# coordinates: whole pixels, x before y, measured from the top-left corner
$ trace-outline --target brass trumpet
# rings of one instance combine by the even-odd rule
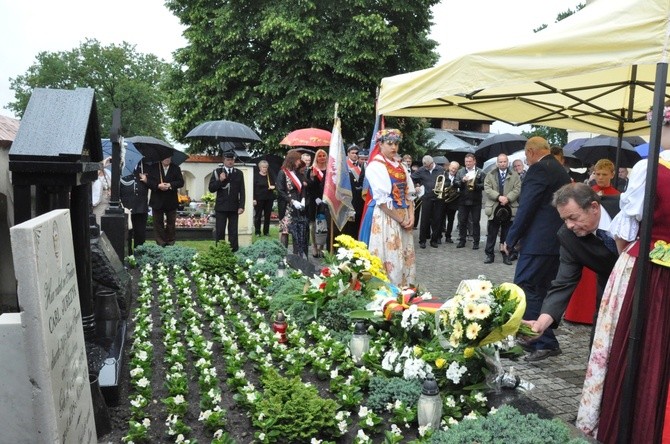
[[[442,175],[437,176],[435,184],[433,191],[437,199],[443,199],[444,197],[446,179],[446,175],[442,173]]]

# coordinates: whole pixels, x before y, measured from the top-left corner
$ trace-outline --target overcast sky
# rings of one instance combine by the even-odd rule
[[[68,51],[78,47],[87,38],[95,38],[105,45],[127,42],[136,46],[138,52],[154,54],[167,61],[171,60],[172,51],[187,44],[181,34],[183,29],[176,18],[163,6],[163,0],[21,0],[0,0],[0,103],[0,115],[14,116],[5,106],[14,98],[9,79],[25,73],[39,52]],[[544,23],[552,24],[557,14],[570,8],[574,10],[579,0],[443,0],[434,9],[434,24],[431,37],[438,42],[442,60],[458,55],[526,39],[532,37],[532,29]],[[508,129],[499,127],[497,131],[504,132]]]

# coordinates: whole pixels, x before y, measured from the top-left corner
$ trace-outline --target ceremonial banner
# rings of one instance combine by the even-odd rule
[[[335,225],[341,230],[348,221],[350,213],[354,211],[352,201],[352,189],[347,167],[345,149],[341,133],[341,123],[339,118],[335,118],[335,121],[330,141],[328,165],[326,175],[326,182],[324,188],[324,201],[328,204],[331,216]]]

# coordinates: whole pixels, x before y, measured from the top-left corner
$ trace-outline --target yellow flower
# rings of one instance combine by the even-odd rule
[[[489,281],[488,281],[483,280],[479,281],[479,286],[477,290],[483,295],[486,295],[490,293],[493,287],[491,282]]]
[[[477,304],[473,303],[474,302],[470,302],[468,303],[467,303],[463,310],[463,314],[466,319],[474,319],[476,316],[478,311]]]
[[[419,357],[421,356],[423,352],[422,348],[418,346],[414,346],[413,350],[414,354],[415,357]]]
[[[476,318],[479,319],[486,319],[491,313],[491,307],[487,304],[482,303],[484,304],[479,304],[477,305],[477,309]]]
[[[460,339],[462,337],[463,333],[463,328],[461,324],[461,323],[458,322],[454,324],[453,328],[453,332],[452,334],[458,339]]]
[[[443,358],[439,358],[435,360],[435,365],[438,369],[442,369],[445,365],[447,361]]]
[[[472,347],[466,347],[464,351],[464,357],[467,359],[472,357],[473,355],[474,357],[475,349]]]
[[[478,323],[474,322],[472,322],[467,326],[466,331],[466,337],[471,340],[475,340],[476,339],[478,334],[481,329],[481,327]]]

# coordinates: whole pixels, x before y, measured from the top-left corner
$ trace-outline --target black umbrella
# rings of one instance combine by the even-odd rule
[[[149,136],[136,136],[125,139],[132,143],[135,147],[144,157],[144,158],[148,163],[160,161],[169,157],[172,157],[172,163],[179,165],[185,161],[189,156],[185,153],[172,147],[170,144],[160,139]]]
[[[588,140],[582,144],[581,148],[574,152],[574,156],[581,160],[584,165],[592,165],[601,159],[610,159],[616,166],[617,153],[619,142],[617,137],[600,136]],[[632,168],[641,158],[641,157],[630,143],[622,140],[619,152],[619,162],[618,167]]]
[[[192,138],[210,140],[218,142],[254,142],[261,141],[260,137],[249,127],[241,123],[225,120],[204,122],[193,129],[185,136],[188,138]]]
[[[496,157],[500,154],[510,154],[524,149],[528,138],[518,134],[503,133],[492,136],[485,139],[477,146],[474,153],[479,163],[481,164],[489,158]]]

